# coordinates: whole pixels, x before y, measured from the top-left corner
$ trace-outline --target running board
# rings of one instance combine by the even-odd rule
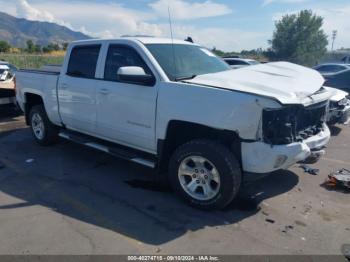
[[[154,169],[156,166],[156,161],[145,158],[142,153],[137,153],[137,151],[132,149],[129,150],[124,147],[115,145],[108,142],[105,142],[101,140],[95,139],[92,137],[80,134],[73,132],[63,131],[58,134],[61,138],[72,141],[79,144],[104,152],[119,158],[133,162]]]

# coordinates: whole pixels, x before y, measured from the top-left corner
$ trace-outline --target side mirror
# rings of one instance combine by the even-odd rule
[[[153,86],[155,83],[155,76],[151,75],[146,74],[146,73],[142,67],[139,67],[130,66],[126,67],[120,67],[117,73],[117,79],[120,81],[129,83],[134,84],[150,86]]]

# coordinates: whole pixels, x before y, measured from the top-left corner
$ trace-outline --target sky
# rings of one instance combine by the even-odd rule
[[[171,37],[168,10],[169,8],[173,27],[173,34],[175,38],[183,39],[190,35],[198,43],[209,48],[215,47],[225,51],[237,51],[268,47],[268,40],[272,38],[275,21],[281,18],[284,14],[295,13],[304,9],[309,9],[324,17],[323,29],[329,37],[333,30],[337,30],[338,34],[335,44],[335,48],[350,47],[350,0],[217,0],[72,0],[51,1],[47,0],[0,0],[1,10],[17,17],[33,20],[52,22],[66,26],[73,30],[82,32],[96,38],[114,38],[124,35],[149,35],[163,37]]]

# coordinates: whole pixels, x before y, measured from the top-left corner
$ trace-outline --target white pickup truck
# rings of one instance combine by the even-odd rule
[[[157,174],[168,174],[168,178],[175,191],[191,205],[207,210],[223,208],[233,200],[246,178],[287,168],[296,163],[307,159],[320,152],[330,139],[330,133],[325,121],[331,93],[323,88],[324,80],[316,71],[286,62],[278,62],[232,70],[227,64],[203,47],[182,40],[146,38],[126,38],[111,40],[92,40],[75,42],[70,45],[60,72],[56,70],[42,71],[22,70],[17,73],[17,99],[37,142],[43,145],[53,144],[59,136],[146,166],[157,169]]]

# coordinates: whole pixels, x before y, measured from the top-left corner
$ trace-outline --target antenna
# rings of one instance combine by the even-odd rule
[[[171,17],[170,6],[168,6],[168,10],[169,22],[171,37],[172,41],[172,47],[173,59],[175,74],[175,78],[177,78],[177,72],[176,59],[174,43],[173,32],[172,21]]]

